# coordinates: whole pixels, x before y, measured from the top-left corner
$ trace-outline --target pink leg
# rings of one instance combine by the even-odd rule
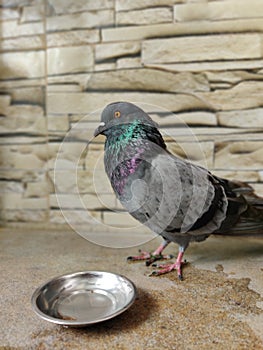
[[[141,254],[137,256],[130,256],[126,259],[129,261],[137,261],[146,260],[146,264],[147,266],[151,265],[154,261],[159,260],[166,259],[170,259],[174,257],[171,255],[163,255],[162,253],[165,248],[170,242],[171,241],[164,240],[158,248],[152,253],[146,252],[139,250],[139,251]]]
[[[157,276],[170,272],[174,270],[177,270],[178,277],[181,281],[183,279],[182,276],[182,269],[184,250],[185,250],[184,248],[180,246],[179,248],[179,252],[175,263],[171,264],[166,264],[154,265],[157,266],[159,268],[161,268],[161,270],[152,272],[151,275]]]

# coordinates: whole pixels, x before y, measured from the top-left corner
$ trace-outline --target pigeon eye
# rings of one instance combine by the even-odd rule
[[[119,118],[121,115],[120,111],[115,111],[114,116],[115,118]]]

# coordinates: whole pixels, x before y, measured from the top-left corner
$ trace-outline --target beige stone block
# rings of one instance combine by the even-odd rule
[[[60,224],[61,225],[67,223],[66,219],[61,211],[61,210],[58,209],[52,210],[52,208],[49,212],[49,219],[50,223],[56,224]]]
[[[0,95],[0,113],[1,115],[5,115],[7,112],[9,105],[10,107],[11,100],[11,96],[9,95]]]
[[[220,143],[221,142],[244,141],[244,135],[246,135],[246,141],[254,141],[263,140],[263,133],[258,132],[258,129],[243,129],[244,132],[240,133],[240,128],[222,128],[224,127],[217,128],[213,128],[195,127],[190,129],[190,133],[188,127],[187,131],[173,128],[172,129],[172,135],[170,129],[166,128],[163,133],[163,128],[161,131],[164,135],[164,140],[168,142],[175,139],[181,142],[185,141],[185,142],[196,140],[200,142],[213,140]]]
[[[82,91],[81,87],[78,84],[74,83],[58,83],[54,84],[49,84],[47,87],[47,93],[54,92],[78,92]]]
[[[70,91],[77,90],[84,90],[85,87],[88,79],[89,79],[90,73],[80,73],[76,74],[71,74],[55,76],[51,76],[47,77],[48,85],[47,89],[47,93],[48,93],[53,90],[59,91],[60,87],[61,87],[62,92],[64,90]],[[69,84],[69,88],[65,87]]]
[[[86,87],[86,89],[105,90],[124,90],[129,91],[138,90],[167,92],[166,91],[172,92],[193,91],[209,91],[209,86],[208,82],[203,75],[199,74],[184,73],[178,74],[152,69],[126,69],[108,72],[95,73],[91,75]]]
[[[226,90],[222,90],[206,93],[207,92],[202,93],[202,97],[215,109],[220,110],[227,110],[246,109],[257,108],[262,106],[263,81],[244,81],[230,89]]]
[[[7,89],[8,93],[11,95],[12,99],[12,103],[18,105],[25,104],[26,106],[28,105],[32,105],[32,110],[34,107],[39,108],[38,106],[44,106],[45,98],[45,92],[42,86],[34,86],[32,87],[28,86],[24,86],[22,87]]]
[[[208,107],[204,100],[191,95],[183,94],[157,93],[127,92],[123,92],[108,93],[73,93],[69,94],[57,93],[51,93],[47,95],[47,105],[48,113],[54,114],[59,113],[64,113],[87,114],[103,108],[109,103],[116,101],[128,101],[137,104],[145,104],[141,107],[147,107],[147,112],[158,112],[161,110],[168,112],[172,111],[176,112],[184,110],[195,109],[203,109]]]
[[[113,210],[111,209],[116,208],[116,196],[113,194],[105,194],[98,193],[94,194],[86,194],[82,196],[82,199],[87,209],[108,209]]]
[[[263,197],[263,184],[261,183],[250,183],[250,184],[254,189],[256,194],[259,196]]]
[[[49,147],[47,143],[46,142],[42,142],[44,143],[42,144],[24,145],[19,146],[22,154],[28,154],[32,152],[34,154],[41,160],[45,162],[48,160],[49,154]]]
[[[262,169],[263,165],[263,141],[243,141],[238,142],[216,143],[215,162],[215,169],[236,169],[253,170]]]
[[[210,20],[212,21],[224,19],[255,18],[259,17],[259,14],[262,13],[263,8],[261,0],[251,0],[249,3],[245,0],[229,0],[227,1],[218,1],[195,3],[191,3],[179,4],[174,6],[174,17],[175,21],[191,21]]]
[[[91,46],[82,46],[78,47],[72,47],[50,48],[47,51],[47,64],[48,74],[51,75],[82,72],[91,70],[93,66],[93,52]]]
[[[19,21],[15,20],[8,20],[10,21],[6,21],[2,22],[1,31],[1,37],[3,38],[7,38],[23,36],[27,36],[44,34],[45,32],[44,23],[42,22],[36,22],[24,23],[20,24]]]
[[[90,142],[88,147],[90,152],[104,152],[104,146],[105,140],[105,136],[104,136],[101,143],[97,143],[93,141],[95,141],[95,139]]]
[[[154,24],[156,25],[138,26],[129,26],[110,28],[102,28],[101,33],[103,42],[126,41],[135,41],[153,37],[157,36],[165,36],[169,34],[171,35],[174,34],[175,30],[174,24]]]
[[[19,145],[13,144],[11,145],[5,145],[1,146],[2,154],[0,160],[0,166],[5,168],[24,169],[43,169],[45,165],[47,156],[47,145],[43,144],[44,145]]]
[[[78,209],[82,209],[82,210],[86,209],[84,203],[83,203],[81,198],[79,195],[71,194],[50,194],[49,198],[50,206],[53,209]]]
[[[96,63],[94,69],[94,71],[111,71],[116,69],[116,64],[115,62],[112,62],[108,63]]]
[[[48,210],[31,210],[33,209],[27,210],[23,209],[21,210],[6,210],[0,211],[0,216],[1,220],[9,222],[36,222],[34,223],[43,222],[47,222],[48,218]]]
[[[1,79],[26,78],[37,78],[45,76],[45,55],[44,51],[24,51],[26,52],[4,53],[0,54],[0,73]]]
[[[139,25],[159,23],[172,22],[173,20],[173,13],[171,8],[163,7],[159,7],[157,8],[151,8],[132,11],[124,12],[117,12],[116,15],[116,19],[117,25]]]
[[[14,181],[23,183],[37,181],[43,181],[43,178],[45,178],[45,170],[39,170],[23,169],[25,170],[17,169],[11,169],[5,168],[7,169],[0,168],[0,178],[4,180],[6,182],[14,180]]]
[[[90,189],[92,192],[99,193],[113,193],[113,191],[109,180],[105,172],[105,170],[100,170],[102,171],[95,171],[95,177],[93,172],[92,176],[93,174],[93,181],[92,185]]]
[[[225,60],[232,60],[248,58],[250,59],[261,58],[261,37],[257,34],[221,34],[223,35],[203,36],[178,37],[176,38],[147,40],[142,43],[142,59],[143,63],[161,63],[184,62],[202,61]]]
[[[202,112],[191,112],[181,113],[166,115],[159,115],[157,114],[151,115],[152,119],[156,122],[157,122],[160,127],[171,126],[175,125],[175,126],[179,124],[187,126],[187,125],[192,126],[199,125],[216,126],[217,124],[217,119],[215,114],[210,112],[206,112],[204,111]]]
[[[98,126],[100,118],[100,113],[95,114],[99,116],[96,122],[90,121],[89,120],[89,113],[76,123],[71,123],[71,127],[64,141],[66,141],[66,143],[69,139],[71,143],[73,140],[77,142],[81,142],[83,145],[83,157],[86,157],[89,151],[88,150],[90,142],[92,142],[96,143],[101,142],[100,137],[96,138],[94,138],[94,132]],[[93,115],[93,113],[90,114]]]
[[[51,131],[68,131],[70,127],[69,123],[69,119],[67,115],[49,115],[47,116],[48,120],[48,130]]]
[[[24,191],[24,186],[22,182],[14,181],[7,179],[10,181],[0,181],[0,192],[2,197],[3,195],[3,194],[12,192],[17,193],[23,193]]]
[[[116,227],[135,227],[142,226],[142,224],[136,220],[129,214],[126,212],[107,212],[107,211],[103,213],[103,223],[106,225]]]
[[[16,104],[14,105],[10,105],[7,109],[7,114],[10,116],[17,117],[17,118],[22,116],[25,115],[29,118],[31,119],[44,116],[44,111],[42,107],[36,105]],[[30,89],[29,91],[31,92],[32,90]]]
[[[75,123],[71,121],[71,128],[69,134],[68,133],[69,138],[73,138],[76,141],[81,141],[86,143],[87,148],[85,151],[87,154],[88,150],[88,146],[91,141],[97,141],[94,137],[94,132],[97,127],[100,120],[100,113],[96,113],[94,112],[95,115],[99,116],[99,118],[95,120],[94,122],[92,118],[89,117],[93,115],[93,113],[83,115],[83,118],[79,120]]]
[[[135,57],[133,58],[119,58],[117,61],[117,69],[130,68],[138,68],[142,67],[141,58],[139,57]]]
[[[2,133],[7,133],[15,131],[16,132],[21,132],[28,133],[28,132],[41,135],[46,135],[47,130],[46,129],[46,120],[42,108],[38,106],[28,105],[10,105],[6,110],[5,117],[0,118],[0,125]]]
[[[44,181],[38,182],[30,182],[26,183],[26,185],[24,195],[25,198],[37,198],[46,197],[48,194],[48,184],[45,178]]]
[[[49,156],[48,165],[50,169],[61,170],[65,169],[66,171],[71,169],[77,171],[78,168],[83,167],[85,159],[85,152],[86,144],[83,142],[53,142],[55,143],[50,143],[48,148],[49,150]]]
[[[97,29],[93,29],[95,30],[75,30],[56,32],[48,33],[47,36],[47,46],[50,47],[66,46],[79,45],[84,45],[99,42],[100,38],[99,30]]]
[[[212,83],[214,82],[210,82],[210,86],[211,90],[223,90],[232,88],[233,85],[229,83],[224,83],[218,82]]]
[[[46,83],[44,77],[40,78],[28,79],[25,78],[24,80],[23,78],[18,80],[0,80],[0,88],[3,92],[4,91],[11,89],[14,89],[30,87],[30,88],[35,87],[37,88],[45,86]]]
[[[46,144],[47,142],[47,136],[45,135],[40,134],[36,132],[37,133],[32,133],[29,138],[28,136],[30,136],[25,134],[27,133],[22,133],[21,132],[22,136],[19,135],[15,137],[13,137],[13,143],[16,145],[28,145],[41,144]],[[0,141],[0,145],[10,145],[10,135],[7,131],[6,135],[4,132],[1,136]]]
[[[110,194],[80,194],[82,195],[76,194],[50,194],[50,204],[51,208],[70,209],[94,210],[113,209],[116,205],[115,196]]]
[[[182,158],[192,162],[203,166],[207,168],[213,168],[214,150],[214,142],[168,142],[167,145],[168,150],[172,153]]]
[[[187,127],[189,126],[179,128],[173,127],[169,127],[165,126],[161,128],[161,132],[165,133],[174,139],[180,138],[180,140],[195,138],[196,142],[198,140],[204,141],[205,136],[209,140],[213,139],[225,141],[225,139],[233,140],[237,139],[244,140],[244,134],[246,134],[248,140],[260,140],[262,135],[260,133],[254,134],[257,129],[244,129],[242,133],[241,133],[239,128],[223,127],[209,127],[201,126]]]
[[[50,222],[53,223],[61,224],[68,223],[72,225],[90,224],[94,225],[95,224],[99,224],[101,221],[101,213],[97,211],[77,210],[73,210],[69,209],[69,210],[64,209],[63,211],[59,210],[50,210]]]
[[[10,168],[4,169],[2,166],[0,169],[0,177],[7,185],[7,189],[10,190],[8,189],[12,190],[9,187],[9,181],[10,183],[14,182],[15,183],[23,186],[23,190],[22,193],[24,190],[24,185],[22,184],[32,181],[42,181],[43,177],[45,174],[44,170],[40,171],[37,169],[27,170],[29,169],[20,170],[22,169],[14,169]]]
[[[95,122],[97,126],[96,126],[97,128],[99,121],[100,123],[101,112],[99,109],[98,111],[94,111],[94,113],[71,114],[69,115],[69,119],[71,124],[74,125],[77,123],[82,122]],[[95,124],[94,125],[95,127]]]
[[[154,24],[156,25],[138,26],[129,26],[110,28],[102,28],[101,33],[103,42],[126,41],[135,41],[144,39],[154,37],[158,35],[158,37],[175,34],[176,30],[174,24]]]
[[[102,28],[102,39],[104,42],[130,40],[135,41],[150,38],[156,38],[188,35],[200,34],[204,35],[205,34],[239,33],[258,32],[262,32],[263,28],[263,23],[260,18],[252,19],[241,19],[233,20],[225,20],[212,22],[208,20],[206,21],[183,22],[169,24],[171,23],[137,26],[130,26],[110,28]]]
[[[47,31],[50,32],[86,28],[91,28],[103,26],[109,26],[114,24],[114,11],[109,9],[107,10],[83,12],[66,15],[57,16],[51,17],[47,17],[46,21],[47,27]]]
[[[72,13],[93,10],[107,9],[114,8],[114,5],[113,0],[98,0],[94,1],[80,0],[49,0],[50,5],[54,8],[54,10],[55,14],[59,14]]]
[[[60,194],[63,193],[78,193],[79,191],[78,185],[81,178],[82,183],[82,186],[86,188],[90,185],[90,180],[91,178],[87,172],[84,172],[80,170],[77,172],[74,170],[61,170],[55,169],[57,170],[49,170],[48,174],[49,182],[51,183],[51,187],[53,187],[53,191]],[[83,186],[84,182],[86,184]],[[79,175],[82,174],[84,175]]]
[[[0,20],[2,21],[6,20],[10,20],[19,19],[20,15],[19,10],[18,8],[1,8],[0,11]]]
[[[111,58],[118,57],[126,55],[132,55],[136,54],[140,52],[141,47],[139,42],[132,42],[127,42],[114,43],[106,44],[97,44],[95,48],[95,59],[98,60],[105,60]]]
[[[231,71],[209,71],[204,73],[208,80],[212,83],[223,83],[236,84],[242,81],[247,80],[262,80],[262,78],[259,74],[250,72],[243,70],[235,70]]]
[[[40,4],[30,6],[26,6],[22,8],[22,12],[20,20],[21,23],[32,22],[40,21],[44,19],[45,12],[45,8],[44,4]]]
[[[85,168],[90,171],[93,170],[95,170],[100,171],[104,169],[104,163],[103,156],[104,158],[104,153],[103,149],[99,150],[92,150],[88,151],[88,152],[85,159]]]
[[[1,209],[12,210],[31,209],[36,210],[47,209],[48,207],[48,202],[47,197],[35,198],[23,198],[21,193],[5,193],[5,195],[1,198],[0,207]]]
[[[150,7],[169,6],[182,1],[180,0],[135,0],[131,1],[123,0],[117,0],[116,3],[116,10],[119,11],[129,11],[129,10],[145,8]]]
[[[245,128],[263,128],[263,108],[256,108],[254,109],[250,109],[233,111],[219,112],[217,113],[218,121],[219,125],[226,126]]]
[[[233,60],[225,61],[197,62],[180,63],[164,64],[145,64],[146,67],[178,72],[186,71],[189,72],[204,72],[209,70],[212,71],[236,70],[245,69],[257,69],[263,66],[263,59],[251,60]]]
[[[2,7],[11,7],[26,6],[30,6],[32,4],[32,0],[1,0],[1,5],[5,5]]]
[[[36,36],[10,38],[4,39],[1,42],[0,52],[11,51],[35,50],[44,49],[45,47],[45,40],[44,35],[34,35]]]
[[[111,193],[110,184],[108,180],[105,176],[105,171],[102,171],[96,174],[96,179],[94,179],[93,174],[93,169],[89,170],[85,170],[79,169],[77,171],[73,170],[59,170],[55,170],[49,171],[49,180],[52,185],[53,189],[52,193],[65,194],[73,193],[74,194],[99,193],[100,195],[104,193]]]

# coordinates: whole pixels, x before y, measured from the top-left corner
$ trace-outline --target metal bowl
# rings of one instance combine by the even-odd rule
[[[124,276],[108,272],[98,271],[84,271],[60,276],[53,279],[36,289],[32,296],[32,306],[37,315],[46,320],[54,323],[66,326],[85,326],[107,320],[116,316],[128,309],[134,302],[136,295],[136,288],[134,284]]]

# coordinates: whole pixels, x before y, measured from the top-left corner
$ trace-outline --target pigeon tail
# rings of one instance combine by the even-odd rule
[[[258,209],[257,207],[250,205],[246,211],[240,215],[240,217],[237,223],[229,231],[224,234],[229,235],[227,234],[232,235],[253,236],[263,236],[263,199],[262,201],[262,209]]]
[[[240,201],[241,198],[246,205],[246,209],[241,212],[238,219],[236,223],[230,227],[224,233],[219,231],[219,233],[222,233],[226,235],[247,236],[263,236],[263,198],[258,196],[254,193],[253,188],[246,184],[241,182],[232,182],[230,183],[237,187],[232,189],[232,191],[237,193],[240,197],[236,199],[232,198],[228,201],[230,205],[236,201]],[[227,218],[225,224],[227,226]]]

